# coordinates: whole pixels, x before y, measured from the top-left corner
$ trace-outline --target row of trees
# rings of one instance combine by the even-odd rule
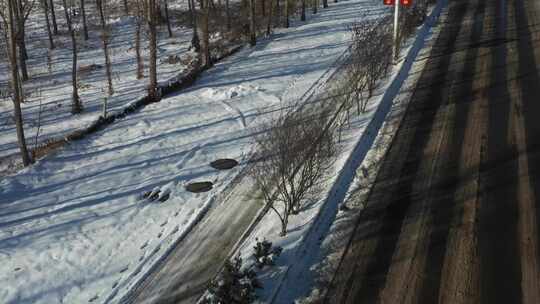
[[[309,102],[311,106],[303,107],[298,111],[283,113],[265,126],[257,139],[257,160],[250,172],[261,192],[267,207],[277,215],[281,223],[281,236],[286,235],[290,216],[299,213],[322,182],[336,155],[336,142],[340,141],[343,128],[349,125],[350,119],[355,111],[358,116],[367,110],[368,102],[373,96],[381,79],[387,75],[392,64],[392,16],[377,18],[361,18],[350,27],[352,39],[351,54],[347,62],[342,68],[343,73],[337,74],[338,80],[330,84],[326,95],[317,100]],[[421,0],[418,6],[406,11],[402,16],[402,31],[399,36],[403,39],[410,36],[425,17],[427,2]]]
[[[281,236],[286,235],[290,216],[299,213],[323,180],[336,156],[336,142],[340,140],[341,131],[352,114],[351,109],[356,105],[358,115],[366,111],[368,101],[372,96],[380,79],[386,75],[392,62],[392,54],[388,51],[392,45],[391,18],[384,18],[375,20],[366,18],[351,26],[353,40],[351,55],[348,62],[343,68],[344,73],[338,74],[339,80],[334,83],[334,87],[329,87],[327,96],[311,102],[309,106],[303,108],[299,111],[285,112],[265,126],[257,140],[257,160],[252,169],[252,176],[261,192],[267,207],[277,215],[281,223]]]
[[[58,37],[67,34],[70,41],[71,57],[71,112],[75,115],[85,110],[79,94],[80,67],[78,61],[81,40],[91,40],[92,19],[97,21],[105,65],[104,71],[107,82],[106,92],[109,97],[114,94],[112,63],[109,48],[112,32],[108,22],[111,16],[131,16],[135,21],[136,28],[134,37],[135,55],[137,64],[136,75],[139,80],[145,77],[145,69],[143,53],[144,39],[148,44],[147,88],[149,96],[156,100],[160,98],[157,81],[157,55],[158,32],[161,25],[165,26],[169,36],[173,37],[172,22],[173,16],[169,9],[168,0],[124,0],[120,3],[110,3],[105,0],[96,0],[89,3],[85,0],[63,0],[59,3],[52,0],[0,0],[0,26],[10,69],[10,83],[9,92],[14,104],[14,114],[19,144],[24,166],[29,165],[32,160],[26,145],[22,119],[21,104],[25,102],[24,83],[33,77],[29,72],[27,43],[28,19],[43,16],[41,25],[47,34],[47,46],[51,51],[58,47]],[[212,66],[211,47],[218,47],[222,41],[211,42],[211,34],[216,33],[231,40],[237,39],[246,40],[252,45],[257,44],[257,36],[264,33],[270,34],[276,26],[288,27],[291,13],[298,8],[302,20],[306,20],[306,8],[311,6],[314,14],[321,5],[318,0],[242,0],[240,3],[218,0],[187,0],[188,12],[176,11],[177,22],[184,22],[193,28],[192,48],[197,54],[197,65],[203,67]],[[327,0],[322,0],[322,7],[328,7]]]

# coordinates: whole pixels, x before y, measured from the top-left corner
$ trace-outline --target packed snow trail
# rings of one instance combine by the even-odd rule
[[[245,212],[247,224],[261,205],[246,205],[241,196],[230,200],[237,202],[215,212],[212,206],[218,196],[245,166],[251,152],[254,133],[258,124],[293,102],[322,77],[346,49],[350,38],[347,25],[354,21],[366,1],[357,0],[334,4],[309,20],[285,30],[280,30],[270,39],[262,40],[255,48],[246,48],[203,74],[200,79],[191,89],[148,106],[140,112],[120,120],[108,129],[68,146],[31,167],[0,181],[0,281],[8,282],[0,292],[0,303],[72,303],[117,301],[174,247],[181,235],[185,241],[178,247],[192,273],[198,272],[197,266],[209,261],[208,267],[218,267],[218,261],[211,261],[212,257],[191,253],[207,244],[219,241],[220,236],[213,234],[188,234],[204,214],[203,225],[217,225],[213,231],[224,230],[229,219]],[[216,171],[208,163],[219,158],[233,158],[240,162],[240,166],[228,171]],[[192,181],[210,181],[215,184],[210,192],[193,194],[186,191],[183,186]],[[142,197],[146,191],[170,194],[165,202],[151,201]],[[241,235],[241,231],[231,231],[232,235]],[[225,109],[224,102],[231,108]]]

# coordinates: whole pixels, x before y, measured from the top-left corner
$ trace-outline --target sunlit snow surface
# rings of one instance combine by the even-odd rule
[[[243,167],[251,152],[254,132],[259,124],[300,98],[332,65],[349,44],[348,24],[360,16],[359,12],[367,1],[352,0],[333,4],[315,17],[310,16],[307,23],[294,22],[292,29],[278,31],[269,39],[261,40],[255,48],[246,48],[205,73],[193,87],[179,94],[167,98],[119,121],[105,130],[68,146],[16,175],[0,179],[0,283],[0,303],[73,303],[102,302],[118,289],[141,276],[192,223]],[[214,190],[201,194],[192,194],[184,191],[184,185],[190,181],[214,181]],[[72,117],[65,112],[66,120],[50,114],[50,126],[55,128],[60,118],[59,133],[88,118]],[[172,192],[170,199],[162,203],[148,202],[141,198],[143,193],[158,188]],[[215,171],[208,164],[217,158],[235,158],[241,165],[230,171]],[[141,92],[142,82],[127,82],[124,93],[117,92],[127,103]],[[11,137],[14,129],[7,128],[0,131],[2,149],[13,150]],[[43,95],[53,104],[67,95],[50,96],[44,90]],[[96,96],[93,111],[89,116],[98,114],[100,101]],[[184,49],[187,36],[182,36],[179,53]],[[102,54],[96,49],[94,57],[101,58]],[[69,107],[66,100],[62,107]]]

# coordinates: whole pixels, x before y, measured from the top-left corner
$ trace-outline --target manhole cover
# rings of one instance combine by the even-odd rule
[[[213,183],[211,182],[194,182],[196,183],[191,183],[189,184],[185,187],[187,191],[191,192],[196,193],[206,192],[211,190],[213,186]]]
[[[219,159],[210,163],[211,167],[212,167],[219,170],[225,170],[230,169],[238,165],[238,163],[236,160],[232,159]]]

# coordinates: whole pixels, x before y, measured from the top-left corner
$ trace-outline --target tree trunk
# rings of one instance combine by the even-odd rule
[[[165,15],[167,27],[169,37],[173,37],[173,33],[171,27],[169,16],[168,5],[167,0],[164,0],[164,5]]]
[[[86,17],[85,6],[85,0],[80,0],[81,12],[82,16],[83,30],[84,40],[88,40],[89,39],[88,32]]]
[[[25,36],[26,30],[25,23],[28,16],[24,14],[24,10],[23,5],[21,0],[15,1],[18,5],[18,12],[17,19],[19,30],[21,47],[22,47],[24,58],[26,61],[29,57],[27,51],[25,39],[27,37]]]
[[[13,10],[15,20],[14,21],[14,25],[16,22],[16,28],[15,35],[19,53],[18,59],[19,61],[19,66],[22,76],[22,80],[25,81],[29,79],[26,61],[28,57],[26,50],[25,41],[25,34],[24,19],[23,15],[22,8],[20,1],[15,0],[12,4],[14,4]]]
[[[158,12],[156,2],[156,0],[148,0],[148,8],[147,17],[149,29],[149,46],[150,50],[149,67],[149,85],[148,89],[150,97],[157,102],[158,97],[157,86],[157,26]]]
[[[106,70],[106,74],[108,85],[108,95],[110,96],[114,94],[114,90],[112,80],[112,75],[110,58],[108,48],[109,37],[108,32],[103,6],[103,0],[97,0],[96,3],[100,19],[102,34],[102,40],[104,55]]]
[[[284,212],[282,220],[281,234],[279,235],[283,236],[286,236],[287,232],[288,222],[289,212],[285,211],[287,212]]]
[[[266,5],[265,1],[267,0],[261,0],[261,9],[262,17],[265,17],[266,15]]]
[[[284,26],[285,28],[289,28],[289,5],[288,0],[285,0],[284,3],[285,17],[285,21]]]
[[[201,49],[200,42],[198,35],[197,17],[197,13],[194,0],[188,0],[189,8],[190,8],[192,25],[193,32],[191,44],[196,53],[200,53]]]
[[[164,18],[163,19],[161,8],[161,3],[157,0],[158,1],[154,1],[156,8],[155,10],[156,14],[156,26],[161,23],[162,23]]]
[[[137,76],[136,74],[137,79],[142,79],[144,76],[144,63],[141,52],[141,29],[142,25],[141,16],[139,15],[136,22],[135,41],[136,60],[137,62]]]
[[[282,24],[281,19],[282,21],[282,15],[280,3],[280,0],[276,0],[276,9],[277,21],[276,23],[278,26]]]
[[[123,0],[124,12],[126,16],[130,14],[129,13],[128,0]]]
[[[69,14],[67,5],[66,0],[63,0],[64,12],[69,33],[70,33],[72,44],[72,111],[70,111],[74,114],[81,113],[83,109],[80,100],[78,93],[77,72],[77,44],[75,32],[72,26],[71,18]]]
[[[19,53],[19,58],[18,58],[23,81],[27,81],[29,78],[26,62],[25,56],[24,53],[24,48],[19,39],[19,45],[18,49]]]
[[[267,24],[266,34],[267,36],[271,35],[273,22],[273,1],[275,0],[270,0],[269,7],[269,14]]]
[[[230,13],[229,4],[229,0],[225,0],[226,8],[226,16],[227,30],[230,31],[231,29],[231,24]]]
[[[209,37],[209,13],[210,7],[209,3],[204,3],[205,0],[201,1],[201,5],[203,8],[202,20],[200,20],[200,25],[202,36],[202,40],[203,44],[202,48],[201,61],[202,65],[207,67],[211,66],[210,52]]]
[[[17,63],[17,51],[15,30],[14,27],[15,25],[13,13],[14,4],[14,0],[7,0],[8,20],[8,32],[9,36],[8,49],[11,77],[11,84],[13,93],[14,115],[19,148],[21,153],[23,164],[26,168],[31,162],[26,143],[24,132],[21,104],[23,101],[23,97],[20,84]]]
[[[58,35],[58,30],[55,13],[54,7],[54,3],[53,0],[49,0],[50,2],[50,8],[52,20],[53,26],[53,31],[54,35]],[[46,1],[48,0],[43,0]]]
[[[328,0],[323,0],[323,8],[328,8]]]
[[[43,12],[45,17],[47,34],[48,34],[49,44],[49,48],[50,50],[55,49],[55,46],[53,37],[52,33],[51,28],[49,17],[49,12],[47,0],[43,0],[42,3]]]
[[[315,14],[317,14],[318,10],[318,0],[313,0],[313,9],[312,13]]]
[[[301,21],[306,21],[306,0],[301,0]]]
[[[249,6],[250,26],[249,24],[250,32],[250,44],[251,46],[255,46],[256,44],[256,37],[255,18],[255,0],[249,0]]]

